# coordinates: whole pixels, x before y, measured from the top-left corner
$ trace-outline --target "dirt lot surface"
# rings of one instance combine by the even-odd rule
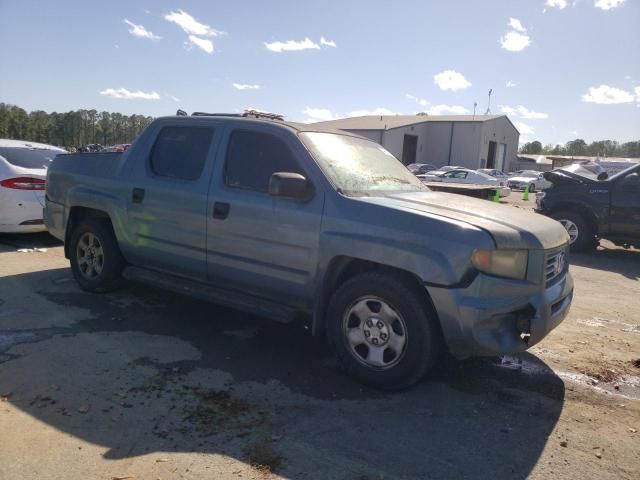
[[[625,251],[607,244],[593,255],[573,255],[571,269],[577,287],[570,317],[530,352],[513,357],[454,360],[446,357],[434,374],[412,390],[392,395],[361,387],[342,374],[321,340],[311,338],[304,326],[281,325],[205,303],[132,284],[115,294],[95,295],[84,293],[74,283],[60,245],[46,235],[0,237],[0,479],[150,479],[291,478],[310,479],[517,478],[640,479],[640,251]],[[532,204],[512,201],[524,209]]]

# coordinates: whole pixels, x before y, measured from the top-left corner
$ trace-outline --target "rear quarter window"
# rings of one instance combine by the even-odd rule
[[[50,164],[58,153],[66,153],[57,150],[47,149],[37,149],[6,147],[0,147],[0,157],[4,158],[10,164],[21,168],[36,169],[48,168]]]

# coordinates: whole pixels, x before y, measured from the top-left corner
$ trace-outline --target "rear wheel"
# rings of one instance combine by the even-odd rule
[[[69,250],[71,267],[74,277],[83,290],[94,292],[104,292],[113,290],[119,287],[121,283],[121,274],[125,264],[124,260],[120,252],[115,236],[109,223],[100,219],[90,218],[79,222],[70,236],[70,246]]]
[[[424,294],[397,275],[371,272],[358,275],[342,285],[332,297],[328,311],[328,334],[339,359],[349,374],[361,382],[381,389],[394,390],[405,388],[419,381],[435,364],[442,346],[436,316],[428,305]]]
[[[560,211],[552,213],[552,217],[562,224],[569,234],[571,251],[576,252],[584,252],[594,249],[597,245],[594,230],[588,221],[579,213],[568,211]]]

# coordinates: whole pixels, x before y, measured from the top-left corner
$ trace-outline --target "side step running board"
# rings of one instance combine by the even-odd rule
[[[154,271],[132,266],[127,266],[123,273],[123,277],[128,280],[142,283],[209,302],[218,304],[252,314],[265,317],[283,323],[290,323],[299,317],[299,312],[292,308],[284,306],[274,302],[250,295],[220,288],[207,284],[165,273]]]

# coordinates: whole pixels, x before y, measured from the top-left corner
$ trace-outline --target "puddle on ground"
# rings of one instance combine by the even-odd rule
[[[24,343],[33,343],[45,340],[60,332],[60,329],[50,329],[25,330],[19,331],[0,331],[0,354],[7,352],[11,348],[16,345]],[[0,364],[12,357],[5,355],[0,355]]]
[[[501,357],[501,363],[496,365],[497,368],[504,368],[522,372],[523,374],[535,376],[547,376],[555,374],[562,379],[581,386],[585,387],[602,394],[614,396],[627,399],[640,399],[640,377],[632,375],[622,375],[613,382],[603,382],[586,374],[569,372],[555,370],[551,371],[536,364],[522,359],[516,355],[505,355]]]

